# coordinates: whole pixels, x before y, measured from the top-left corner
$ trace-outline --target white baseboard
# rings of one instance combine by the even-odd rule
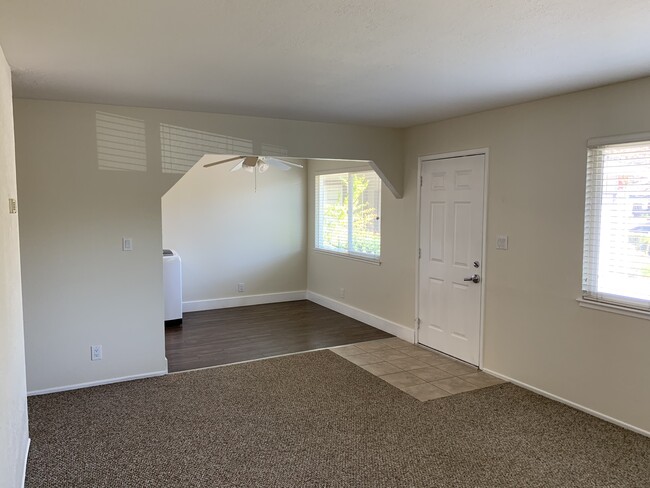
[[[488,369],[483,369],[483,371],[487,373],[507,381],[548,398],[557,401],[606,421],[650,438],[650,432],[599,412],[561,397],[507,376]]]
[[[96,386],[104,385],[121,382],[153,377],[166,375],[168,370],[157,371],[135,375],[126,376],[106,379],[89,382],[44,389],[28,391],[27,396],[41,395],[66,391]]]
[[[396,336],[411,343],[415,342],[415,331],[412,329],[327,297],[310,291],[293,291],[289,292],[272,293],[192,301],[183,302],[183,312],[191,312],[254,305],[302,300],[306,299],[330,309],[338,312]]]
[[[30,446],[31,444],[31,438],[28,437],[27,440],[25,451],[24,460],[24,464],[23,468],[22,479],[21,488],[24,488],[25,484],[26,476],[27,464]]]
[[[231,297],[212,299],[191,301],[183,302],[183,312],[192,312],[217,309],[282,302],[302,300],[306,299],[306,291],[295,291]]]
[[[413,344],[415,343],[415,330],[410,328],[383,318],[341,302],[337,301],[325,296],[307,290],[306,298],[311,301],[325,307],[369,325],[398,337]]]

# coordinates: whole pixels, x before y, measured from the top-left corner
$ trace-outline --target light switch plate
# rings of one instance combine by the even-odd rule
[[[132,251],[133,249],[133,239],[129,237],[123,237],[122,240],[122,250],[125,251]]]
[[[498,235],[496,241],[496,249],[501,250],[508,250],[508,236],[506,235]]]
[[[102,345],[92,345],[91,348],[91,361],[103,360],[102,359]]]

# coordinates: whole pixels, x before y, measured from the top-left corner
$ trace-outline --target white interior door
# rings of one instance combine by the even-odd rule
[[[475,365],[479,363],[481,317],[484,196],[485,154],[422,161],[421,173],[419,288],[419,330],[418,339],[420,343]]]

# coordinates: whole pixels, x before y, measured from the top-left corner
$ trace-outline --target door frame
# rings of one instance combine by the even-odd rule
[[[483,204],[482,247],[481,256],[482,270],[481,274],[482,282],[479,328],[479,369],[483,370],[485,298],[487,267],[487,224],[489,165],[489,147],[476,149],[444,153],[437,153],[418,157],[417,176],[417,182],[421,181],[423,163],[438,160],[478,155],[484,155],[484,180],[483,184],[484,198]],[[419,247],[420,249],[421,207],[421,184],[417,184],[416,226],[415,247],[416,272],[415,277],[415,309],[414,332],[415,344],[419,344],[419,327],[418,320],[419,316],[420,266]]]

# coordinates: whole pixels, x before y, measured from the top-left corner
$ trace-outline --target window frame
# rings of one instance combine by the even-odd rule
[[[319,253],[332,256],[364,262],[370,264],[381,265],[382,241],[382,209],[381,203],[383,182],[380,177],[372,167],[363,165],[365,166],[354,166],[328,169],[315,171],[313,179],[314,187],[313,198],[314,196],[314,226],[313,239],[314,237],[313,251]],[[375,173],[379,183],[379,210],[378,208],[379,219],[380,253],[376,256],[369,254],[359,253],[348,251],[340,251],[332,249],[326,249],[318,247],[320,231],[322,232],[320,225],[319,212],[319,191],[318,178],[321,176],[343,174],[364,173],[371,172]],[[353,237],[350,232],[348,239],[348,244]],[[351,227],[351,222],[348,218],[348,227]]]
[[[641,143],[646,143],[650,146],[650,133],[637,133],[625,135],[592,138],[587,141],[585,176],[585,195],[583,217],[583,232],[581,297],[577,300],[582,307],[646,319],[650,319],[650,299],[646,300],[628,296],[598,291],[598,285],[585,286],[585,279],[588,274],[593,275],[593,267],[599,264],[587,264],[590,262],[599,263],[600,241],[595,249],[587,249],[588,243],[593,243],[593,239],[587,239],[596,232],[601,222],[602,204],[595,208],[588,206],[590,191],[592,195],[601,196],[603,192],[603,185],[590,185],[589,177],[590,173],[589,162],[591,158],[591,151],[607,146]],[[588,220],[588,210],[593,210],[595,216]]]

